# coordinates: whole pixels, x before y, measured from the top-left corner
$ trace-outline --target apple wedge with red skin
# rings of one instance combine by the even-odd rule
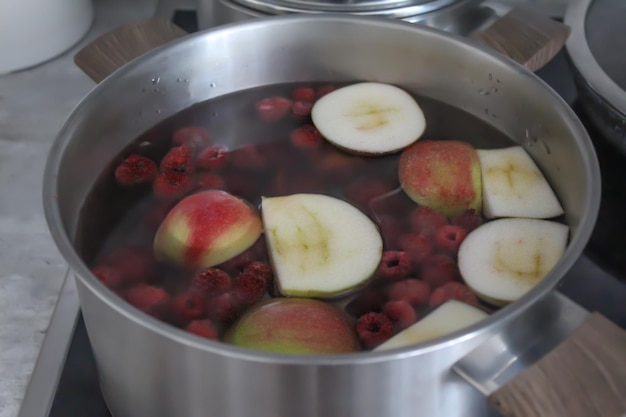
[[[399,163],[398,174],[402,188],[408,197],[420,205],[427,206],[449,218],[452,218],[471,208],[481,213],[482,205],[482,186],[480,161],[476,150],[470,145],[461,141],[421,140],[408,147],[402,152]]]
[[[333,305],[315,299],[301,298],[275,298],[255,304],[241,316],[237,322],[230,327],[224,338],[225,342],[241,347],[269,352],[291,354],[337,354],[354,352],[360,350],[360,346],[355,330],[354,324],[346,313]]]
[[[191,268],[210,267],[224,262],[245,251],[260,237],[262,227],[260,216],[256,209],[247,202],[224,191],[218,190],[209,190],[187,196],[171,209],[157,230],[154,241],[154,250],[157,258],[168,260],[182,266]]]

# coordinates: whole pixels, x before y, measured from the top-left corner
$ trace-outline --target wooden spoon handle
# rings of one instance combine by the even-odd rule
[[[533,365],[493,393],[488,398],[488,402],[505,417],[622,417],[626,415],[626,332],[598,313],[593,313],[571,336]]]
[[[79,51],[74,58],[75,64],[80,68],[92,79],[98,83],[120,67],[137,57],[155,48],[187,34],[184,30],[164,18],[150,18],[145,20],[125,25],[108,32],[94,40]]]
[[[516,7],[484,29],[479,30],[471,34],[470,38],[484,45],[489,47],[514,60],[523,66],[534,72],[549,62],[563,47],[571,31],[570,27],[540,14],[519,8]]]

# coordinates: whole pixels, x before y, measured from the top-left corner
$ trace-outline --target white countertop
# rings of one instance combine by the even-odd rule
[[[96,15],[93,25],[85,39],[76,47],[56,59],[31,69],[0,77],[0,188],[2,194],[0,204],[0,417],[12,417],[16,416],[49,323],[67,267],[55,246],[48,230],[42,207],[42,178],[48,150],[65,119],[82,98],[95,84],[73,64],[73,54],[85,43],[107,30],[129,21],[139,20],[153,14],[155,0],[95,0]]]

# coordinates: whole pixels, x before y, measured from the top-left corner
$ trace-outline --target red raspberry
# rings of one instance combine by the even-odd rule
[[[229,323],[235,320],[239,315],[241,311],[241,307],[240,304],[232,293],[227,292],[217,296],[209,301],[207,305],[208,314],[211,319],[221,323]]]
[[[383,312],[394,324],[397,332],[398,331],[405,329],[417,321],[417,314],[411,304],[404,300],[400,300],[396,301],[390,301],[385,304],[383,308]]]
[[[423,281],[413,278],[409,278],[393,284],[389,290],[389,298],[394,301],[405,301],[415,307],[418,307],[428,302],[430,291],[428,284]]]
[[[106,255],[102,262],[117,271],[125,282],[132,284],[149,282],[154,278],[155,273],[152,253],[140,247],[135,246],[131,246],[116,250]]]
[[[464,229],[468,234],[482,224],[482,219],[479,213],[478,213],[473,209],[469,209],[452,219],[451,223]]]
[[[298,147],[303,148],[308,148],[317,147],[321,143],[323,139],[321,135],[313,125],[307,124],[298,128],[297,128],[290,133],[290,140],[292,144]]]
[[[310,102],[300,101],[296,101],[292,103],[291,111],[292,115],[298,119],[308,117],[311,113],[312,108],[314,103]]]
[[[336,88],[335,86],[331,85],[327,85],[319,88],[316,92],[317,99],[318,99],[331,92],[335,90]]]
[[[194,291],[187,291],[176,296],[172,301],[172,311],[175,317],[180,323],[184,323],[204,317],[206,310],[205,300],[204,296]]]
[[[193,189],[193,182],[190,176],[180,173],[170,172],[160,174],[153,183],[153,192],[158,198],[166,200],[171,199],[176,199],[182,197]]]
[[[265,121],[271,123],[280,121],[289,111],[291,107],[292,101],[283,97],[270,97],[262,100],[256,104],[256,109],[261,118]]]
[[[378,267],[377,273],[380,277],[392,280],[397,280],[406,278],[410,270],[410,260],[408,254],[402,251],[385,251],[382,255],[380,263]]]
[[[136,154],[132,154],[117,166],[114,173],[116,181],[123,186],[133,186],[149,182],[153,180],[157,174],[157,167],[154,161],[146,157]]]
[[[121,274],[115,269],[109,266],[100,265],[93,268],[92,272],[97,279],[101,282],[108,288],[114,290],[119,288],[123,286],[124,280]]]
[[[316,97],[316,93],[313,88],[305,87],[300,87],[293,90],[291,95],[292,99],[296,101],[313,102]]]
[[[382,313],[371,312],[359,317],[356,327],[357,334],[364,346],[368,349],[372,349],[389,339],[393,334],[393,325],[390,319]]]
[[[246,170],[257,170],[265,168],[268,164],[268,161],[264,154],[254,145],[244,145],[230,153],[230,157],[234,165],[239,168]]]
[[[473,306],[478,306],[478,300],[475,294],[471,290],[470,288],[463,284],[456,282],[449,282],[438,288],[431,294],[429,302],[429,307],[436,307],[451,299],[463,302]]]
[[[201,127],[193,126],[181,128],[175,131],[173,135],[173,142],[175,146],[179,146],[184,145],[188,146],[194,149],[201,148],[207,145],[210,141],[210,137],[208,132],[205,128]]]
[[[460,245],[468,233],[463,228],[453,225],[443,225],[437,229],[435,236],[435,244],[437,248],[445,252],[456,254]]]
[[[273,280],[273,269],[269,264],[264,262],[254,261],[245,267],[244,272],[253,274],[263,279],[268,287],[272,284]]]
[[[401,235],[398,240],[398,247],[409,255],[413,268],[418,268],[426,258],[430,256],[434,249],[434,243],[431,235],[410,233]]]
[[[198,168],[203,169],[210,170],[214,170],[223,165],[227,158],[228,152],[225,147],[215,146],[217,147],[210,147],[202,151],[198,156],[196,161]]]
[[[233,284],[234,288],[234,294],[237,300],[243,305],[250,305],[262,299],[267,290],[267,284],[264,278],[249,272],[244,272],[235,279]]]
[[[138,284],[127,291],[124,298],[132,305],[142,311],[156,318],[163,318],[168,308],[169,308],[170,298],[169,294],[161,288],[156,287],[144,284]]]
[[[449,282],[458,280],[460,276],[456,262],[451,256],[444,254],[437,254],[429,257],[423,262],[421,278],[425,282],[433,289],[437,288]]]
[[[169,174],[170,173],[186,174],[188,175],[193,173],[195,169],[195,166],[192,148],[184,145],[172,148],[161,160],[160,169],[161,173]]]
[[[214,324],[208,319],[202,320],[195,320],[191,322],[186,326],[185,330],[193,334],[212,340],[218,340],[218,332]]]
[[[218,175],[209,172],[200,173],[197,177],[196,184],[198,188],[203,189],[225,189],[225,183],[222,177]]]
[[[200,270],[195,273],[191,281],[190,288],[204,295],[207,299],[216,295],[230,290],[231,286],[231,277],[224,271],[217,268],[206,268]]]
[[[426,206],[419,206],[411,212],[409,220],[413,231],[417,233],[430,232],[434,232],[441,226],[449,224],[447,219],[442,215],[434,210]]]

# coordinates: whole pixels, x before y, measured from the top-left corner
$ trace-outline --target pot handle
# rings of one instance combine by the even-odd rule
[[[520,8],[514,8],[484,28],[479,29],[470,34],[471,39],[481,44],[497,51],[520,64],[533,72],[547,64],[563,47],[571,32],[570,27],[541,14]]]
[[[186,35],[188,33],[168,20],[169,19],[155,17],[122,26],[108,32],[97,38],[82,48],[74,57],[75,64],[93,80],[98,83],[123,65],[143,54],[153,49]]]
[[[513,334],[495,336],[483,343],[453,366],[455,371],[487,396],[488,403],[504,417],[626,417],[626,332],[596,311],[591,314],[563,295],[555,292],[545,298],[542,306],[530,315],[536,318],[529,322],[522,318],[512,323]]]

